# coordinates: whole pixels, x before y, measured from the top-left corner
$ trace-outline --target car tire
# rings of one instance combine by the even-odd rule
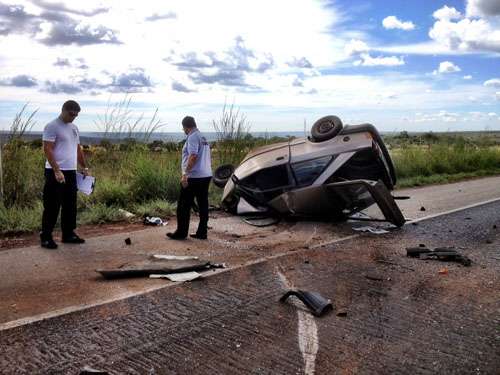
[[[234,171],[234,166],[230,164],[220,165],[214,172],[213,177],[213,182],[216,186],[220,188],[224,188],[229,178],[230,178]]]
[[[322,142],[330,139],[334,137],[341,131],[343,126],[342,122],[339,117],[332,115],[321,118],[314,123],[311,129],[311,137],[314,142]]]

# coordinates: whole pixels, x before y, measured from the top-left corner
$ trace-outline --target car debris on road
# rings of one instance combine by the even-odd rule
[[[364,232],[368,232],[374,234],[378,234],[376,235],[382,234],[389,233],[389,231],[381,228],[377,228],[369,226],[364,226],[362,227],[353,227],[352,229],[355,231]]]
[[[327,116],[318,120],[311,129],[312,137],[292,139],[287,142],[273,144],[252,150],[235,169],[232,165],[223,165],[215,170],[213,180],[215,185],[224,189],[221,205],[225,210],[237,215],[262,214],[273,216],[286,216],[309,217],[338,221],[348,219],[350,215],[363,210],[374,204],[378,205],[386,220],[399,227],[405,223],[405,219],[390,192],[394,187],[396,180],[395,170],[386,146],[375,127],[371,124],[351,125],[343,126],[341,120],[335,116]]]
[[[329,311],[333,309],[333,307],[330,300],[325,298],[316,292],[312,292],[300,290],[289,290],[280,298],[280,302],[285,302],[289,296],[295,296],[306,305],[315,316],[319,317]]]
[[[191,271],[189,272],[180,273],[164,274],[151,274],[150,273],[149,278],[153,278],[157,279],[161,278],[165,278],[171,281],[176,282],[182,282],[195,280],[201,277],[201,274],[197,272]]]
[[[155,257],[150,257],[150,259],[143,261],[121,265],[120,267],[108,269],[98,269],[95,271],[99,273],[106,279],[110,279],[136,277],[148,277],[152,274],[164,274],[181,273],[195,271],[206,271],[210,269],[220,268],[224,268],[227,266],[223,263],[213,263],[209,261],[194,259],[159,259]]]
[[[412,247],[406,248],[407,256],[425,260],[453,261],[461,264],[465,266],[470,266],[472,262],[469,258],[459,253],[452,247],[438,247],[432,250],[424,246],[417,247]]]
[[[143,224],[145,225],[156,226],[166,226],[168,223],[168,221],[164,221],[160,218],[159,217],[155,217],[145,216],[143,220]]]

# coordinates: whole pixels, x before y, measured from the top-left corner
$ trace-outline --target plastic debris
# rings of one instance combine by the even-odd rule
[[[80,375],[98,374],[107,375],[109,374],[109,372],[100,370],[94,369],[88,366],[86,366],[80,371]]]
[[[155,217],[145,216],[143,222],[144,225],[159,226],[164,226],[168,224],[168,220],[164,222],[161,218],[157,217]]]
[[[242,220],[246,223],[253,226],[260,227],[264,227],[272,225],[279,223],[280,219],[276,217],[258,216],[252,216],[248,217],[243,217]]]
[[[289,296],[295,296],[305,304],[311,311],[314,315],[320,317],[325,313],[333,309],[333,307],[330,300],[325,298],[316,292],[311,292],[299,290],[290,290],[283,295],[280,299],[280,302],[285,302]]]
[[[355,231],[365,232],[369,232],[373,234],[383,234],[388,233],[390,232],[386,230],[381,228],[377,228],[369,226],[365,226],[361,227],[353,227],[352,229]]]
[[[152,256],[154,259],[173,260],[198,260],[199,258],[200,257],[194,256],[186,256],[170,255],[156,254]]]
[[[424,260],[454,261],[460,263],[465,266],[470,266],[472,262],[469,258],[459,253],[452,247],[438,247],[432,250],[424,246],[417,247],[412,247],[406,248],[407,256],[411,257],[415,257]]]
[[[439,270],[438,273],[442,275],[446,275],[448,274],[448,270],[447,268],[443,268]]]
[[[193,271],[193,272],[178,273],[170,274],[151,274],[150,273],[149,278],[165,278],[171,281],[176,282],[182,282],[189,281],[197,279],[201,277],[201,274]]]

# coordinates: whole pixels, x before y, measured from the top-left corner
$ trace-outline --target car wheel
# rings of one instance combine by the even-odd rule
[[[227,165],[222,165],[217,168],[214,172],[213,177],[213,182],[216,186],[220,188],[224,188],[229,178],[230,178],[234,171],[234,166],[230,164],[225,164]]]
[[[337,116],[329,115],[321,118],[314,123],[311,129],[311,133],[312,139],[316,142],[320,142],[328,140],[334,137],[341,131],[343,126],[341,120]]]

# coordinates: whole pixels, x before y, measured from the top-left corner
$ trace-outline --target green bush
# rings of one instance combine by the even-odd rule
[[[119,180],[107,178],[101,178],[103,179],[98,179],[95,186],[95,190],[91,196],[92,202],[97,203],[101,203],[107,206],[113,206],[126,207],[131,198],[129,187],[126,183],[120,182]]]
[[[176,202],[179,192],[180,170],[179,161],[169,160],[156,160],[144,154],[136,154],[136,158],[130,168],[130,189],[132,193],[134,202],[142,202],[159,199],[163,199]]]
[[[0,204],[0,234],[9,234],[25,232],[32,232],[40,229],[41,223],[41,219],[43,208],[42,204],[39,200],[33,207],[24,207],[12,206],[7,208],[2,204]]]

